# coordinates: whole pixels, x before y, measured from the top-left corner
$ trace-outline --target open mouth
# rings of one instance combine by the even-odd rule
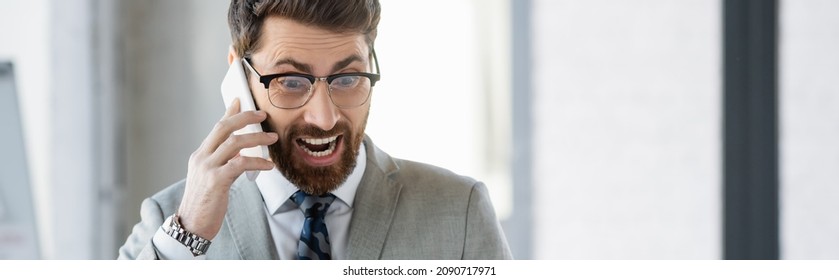
[[[325,138],[298,138],[296,141],[299,147],[310,156],[318,158],[321,157],[325,157],[333,154],[341,137],[339,134],[338,136],[334,136]]]

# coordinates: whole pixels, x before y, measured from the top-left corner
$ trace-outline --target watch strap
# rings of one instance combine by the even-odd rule
[[[189,249],[189,250],[195,257],[205,255],[211,243],[211,241],[201,237],[183,228],[179,222],[179,218],[177,214],[174,214],[167,219],[168,223],[165,223],[163,228],[164,232]]]

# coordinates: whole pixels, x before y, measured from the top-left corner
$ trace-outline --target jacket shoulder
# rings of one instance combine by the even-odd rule
[[[445,193],[456,192],[460,193],[464,192],[469,193],[475,185],[480,182],[470,177],[458,174],[450,170],[429,164],[407,160],[394,158],[394,162],[399,166],[399,171],[392,175],[392,179],[396,180],[403,184],[403,187],[421,187],[425,189]]]

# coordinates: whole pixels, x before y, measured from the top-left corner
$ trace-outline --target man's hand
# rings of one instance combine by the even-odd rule
[[[213,239],[219,231],[228,206],[229,190],[232,183],[244,172],[250,170],[271,170],[275,165],[270,161],[262,158],[239,156],[239,151],[244,148],[260,145],[269,145],[275,143],[278,138],[277,134],[272,132],[266,132],[238,135],[232,135],[233,132],[244,127],[249,124],[262,122],[268,117],[264,111],[251,111],[239,113],[239,100],[235,99],[226,111],[225,115],[215,126],[196,151],[192,153],[189,159],[188,170],[185,191],[178,212],[183,228],[201,237],[208,239]]]

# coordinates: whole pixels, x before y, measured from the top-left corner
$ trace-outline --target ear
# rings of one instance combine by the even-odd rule
[[[237,59],[236,53],[232,45],[229,46],[228,61],[228,65],[230,65],[234,62],[233,61]]]

